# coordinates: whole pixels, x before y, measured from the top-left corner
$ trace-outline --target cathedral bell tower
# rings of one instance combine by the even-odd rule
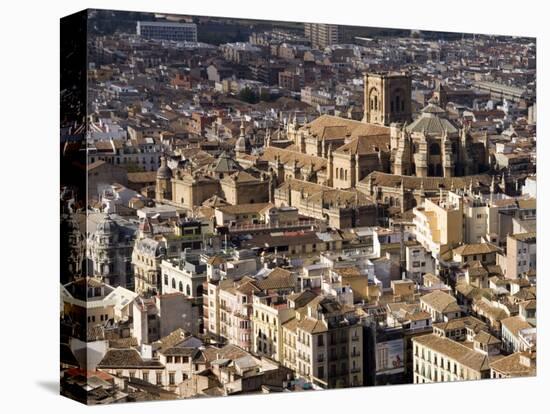
[[[160,167],[157,171],[156,180],[156,186],[155,190],[156,196],[157,201],[167,200],[171,201],[172,197],[172,185],[171,181],[173,176],[172,171],[167,165],[167,160],[165,154],[160,159],[161,163]]]
[[[364,115],[363,122],[371,123],[388,126],[394,122],[404,123],[410,121],[411,117],[411,76],[404,73],[390,72],[392,73],[366,73],[364,77]]]

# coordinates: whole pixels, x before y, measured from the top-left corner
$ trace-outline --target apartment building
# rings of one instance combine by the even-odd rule
[[[138,21],[136,27],[136,34],[144,38],[149,39],[195,42],[197,41],[197,24],[192,23],[165,22],[161,21],[157,22],[153,21]]]
[[[531,324],[520,315],[516,315],[501,320],[501,335],[504,349],[509,352],[519,352],[528,350],[531,346],[530,342],[528,339],[528,335],[533,328]]]
[[[160,263],[161,273],[161,293],[167,293],[180,292],[184,293],[187,297],[195,299],[202,299],[203,288],[203,284],[206,280],[206,264],[200,262],[198,255],[191,255],[183,252],[183,257],[164,260]]]
[[[405,243],[405,269],[407,278],[415,281],[421,284],[423,275],[427,273],[433,273],[435,270],[435,262],[429,251],[417,241],[410,241]]]
[[[414,383],[448,382],[452,381],[477,380],[490,377],[489,356],[474,345],[473,349],[459,342],[433,334],[429,334],[416,337],[412,339],[413,343],[414,361]]]
[[[297,375],[324,388],[359,386],[363,385],[363,329],[353,307],[342,305],[333,298],[322,296],[317,296],[301,308],[297,309],[295,318],[291,319],[283,325],[283,339],[284,343],[283,364],[297,373]]]
[[[132,303],[138,295],[135,293],[121,286],[115,287],[111,286],[96,278],[81,278],[61,286],[61,293],[62,315],[71,318],[72,320],[90,328],[107,325],[107,323],[115,323],[124,320],[128,320],[131,314]]]
[[[252,320],[254,340],[253,341],[253,354],[266,356],[276,361],[282,361],[284,349],[283,342],[283,324],[295,316],[295,310],[291,308],[285,296],[277,293],[273,294],[267,294],[263,292],[258,292],[253,295],[253,315]]]
[[[254,292],[259,292],[260,290],[255,284],[253,278],[246,276],[237,282],[226,280],[221,281],[218,287],[219,291],[218,295],[219,299],[219,303],[214,302],[213,310],[214,314],[219,314],[219,332],[214,331],[213,333],[229,343],[238,346],[248,352],[252,350],[252,297]]]
[[[464,264],[471,264],[478,261],[483,265],[492,265],[496,264],[497,254],[501,250],[496,246],[489,243],[476,243],[474,244],[465,244],[452,250],[452,260],[457,263]]]
[[[415,207],[413,210],[414,217],[413,222],[415,226],[414,230],[414,234],[419,243],[435,257],[455,246],[463,242],[463,208],[461,200],[448,199],[442,197],[431,199],[426,199],[423,207]]]
[[[513,234],[507,236],[507,244],[505,262],[505,277],[509,279],[515,279],[528,272],[536,269],[536,232],[529,232],[527,233]]]
[[[334,44],[340,43],[342,39],[342,29],[340,26],[332,24],[304,23],[304,34],[307,39],[309,39],[313,48],[321,49]]]
[[[284,296],[294,291],[296,287],[296,281],[291,272],[280,268],[275,268],[267,276],[254,278],[249,276],[244,276],[238,280],[224,279],[218,281],[210,279],[207,286],[208,294],[204,301],[208,303],[207,308],[203,311],[208,315],[205,324],[208,333],[221,340],[238,346],[248,351],[252,351],[254,347],[261,350],[264,355],[278,355],[278,351],[274,345],[280,335],[273,326],[268,330],[266,325],[260,332],[261,323],[267,321],[267,312],[271,313],[271,323],[273,324],[273,311],[268,311],[267,307],[272,305],[271,299],[264,302],[265,308],[260,312],[262,299],[256,299],[256,307],[259,312],[254,311],[254,296],[275,298],[273,303],[281,304],[281,299],[275,299],[279,295]],[[253,331],[253,315],[260,325]],[[285,320],[284,312],[280,313],[281,320]]]

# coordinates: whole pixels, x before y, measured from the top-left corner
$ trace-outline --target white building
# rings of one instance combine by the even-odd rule
[[[152,39],[176,41],[197,42],[197,25],[193,23],[183,23],[159,21],[137,21],[136,34],[144,38]]]
[[[188,254],[184,252],[181,258],[168,259],[161,262],[161,290],[162,294],[180,292],[190,298],[202,298],[203,288],[203,284],[206,280],[206,264],[200,262],[198,256]]]

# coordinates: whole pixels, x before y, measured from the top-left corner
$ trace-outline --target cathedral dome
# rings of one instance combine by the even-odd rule
[[[173,175],[171,169],[167,166],[165,157],[161,157],[161,165],[157,171],[157,179],[171,179]]]
[[[428,134],[426,135],[442,136],[446,132],[449,134],[454,134],[458,132],[458,129],[445,117],[446,111],[437,105],[434,100],[430,100],[427,106],[423,108],[421,116],[412,123],[406,127],[407,132],[412,133],[414,132]]]

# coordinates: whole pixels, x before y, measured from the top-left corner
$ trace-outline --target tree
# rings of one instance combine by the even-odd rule
[[[270,102],[274,100],[272,95],[266,90],[262,90],[262,91],[260,94],[259,100],[262,101],[266,102]]]
[[[253,104],[258,102],[259,100],[258,95],[252,90],[248,87],[245,87],[239,92],[238,97],[241,100],[248,103]]]

